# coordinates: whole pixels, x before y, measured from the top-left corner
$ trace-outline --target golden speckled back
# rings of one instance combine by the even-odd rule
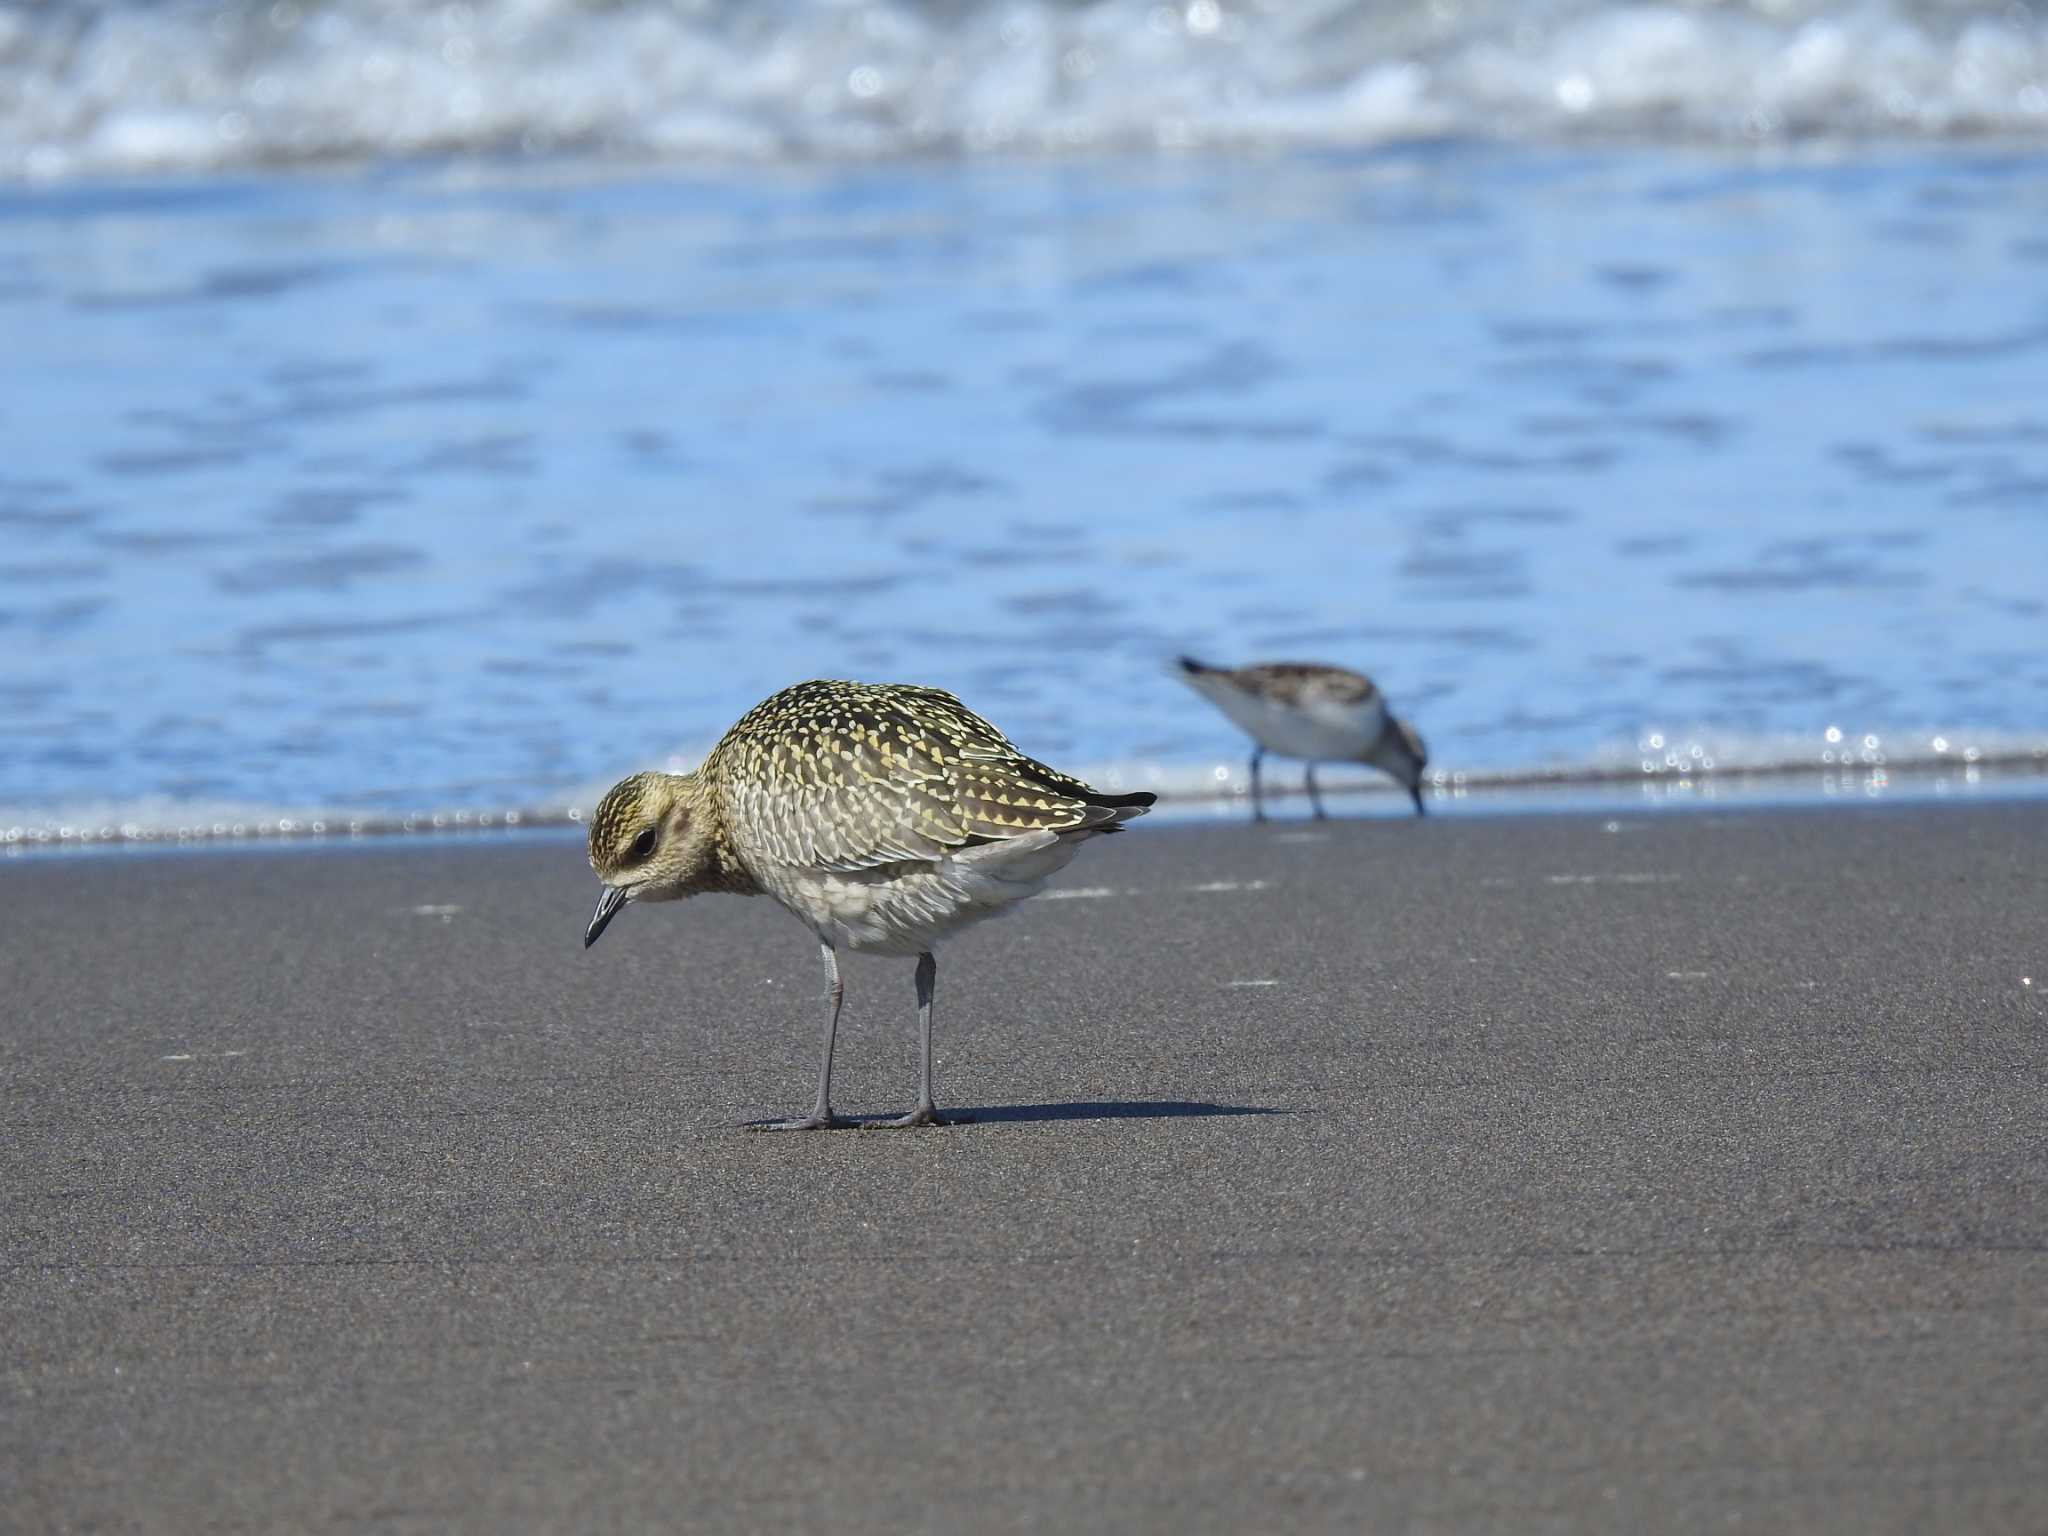
[[[926,687],[818,680],[787,687],[750,710],[721,739],[698,772],[725,803],[730,834],[744,856],[796,868],[843,870],[943,856],[949,849],[1041,831],[1112,826],[1152,801],[1150,795],[1109,796],[1018,751],[998,729],[943,691]]]

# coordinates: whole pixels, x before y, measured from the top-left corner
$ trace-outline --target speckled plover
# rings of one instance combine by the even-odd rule
[[[792,1130],[844,1126],[829,1104],[833,1048],[843,994],[837,949],[919,956],[915,976],[922,1055],[919,1105],[890,1126],[939,1125],[931,1077],[931,1011],[936,969],[933,948],[941,938],[1033,895],[1093,835],[1114,832],[1153,803],[1152,793],[1105,794],[1022,753],[998,729],[945,692],[927,687],[819,680],[788,687],[753,708],[731,727],[694,774],[640,773],[618,782],[595,808],[588,830],[589,861],[606,886],[584,936],[588,948],[628,902],[670,900],[708,892],[773,896],[817,935],[831,988],[815,1105],[810,1115],[761,1127]]]

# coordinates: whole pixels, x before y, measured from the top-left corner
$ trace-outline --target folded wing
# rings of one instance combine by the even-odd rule
[[[749,712],[714,750],[732,805],[732,824],[752,855],[793,867],[846,871],[911,860],[938,860],[959,849],[1049,831],[1108,830],[1151,803],[1151,795],[1108,796],[1019,752],[998,729],[940,689],[816,681],[786,689]]]

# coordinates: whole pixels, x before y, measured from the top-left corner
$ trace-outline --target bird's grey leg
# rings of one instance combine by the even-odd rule
[[[1254,751],[1250,760],[1250,774],[1255,822],[1266,820],[1262,802],[1260,769],[1264,751],[1263,746],[1257,746]]]
[[[821,952],[829,982],[830,1010],[824,1036],[823,1051],[814,1110],[806,1118],[760,1124],[755,1128],[766,1131],[788,1131],[845,1127],[852,1123],[833,1115],[829,1100],[829,1089],[837,1024],[843,1001],[843,985],[833,947],[821,941]]]
[[[970,1117],[957,1116],[950,1119],[939,1115],[934,1100],[932,1082],[932,1006],[935,987],[936,963],[934,956],[928,951],[921,954],[915,973],[921,1040],[921,1089],[918,1107],[912,1113],[893,1120],[866,1123],[873,1128],[904,1128],[920,1126],[940,1126],[960,1122]]]
[[[1315,765],[1312,761],[1307,766],[1305,779],[1307,791],[1312,804],[1315,819],[1327,819],[1327,815],[1320,799],[1315,774]]]

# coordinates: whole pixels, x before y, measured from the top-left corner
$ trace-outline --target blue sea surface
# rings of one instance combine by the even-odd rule
[[[1118,783],[1188,791],[1242,783],[1242,739],[1167,672],[1169,660],[1329,659],[1367,669],[1423,731],[1443,775],[1588,774],[2019,754],[2048,750],[2048,156],[2025,144],[1514,145],[1455,142],[1243,153],[682,166],[470,160],[0,185],[0,721],[0,830],[570,807],[627,769],[690,761],[755,699],[814,674],[919,681],[954,689],[1031,751]]]

